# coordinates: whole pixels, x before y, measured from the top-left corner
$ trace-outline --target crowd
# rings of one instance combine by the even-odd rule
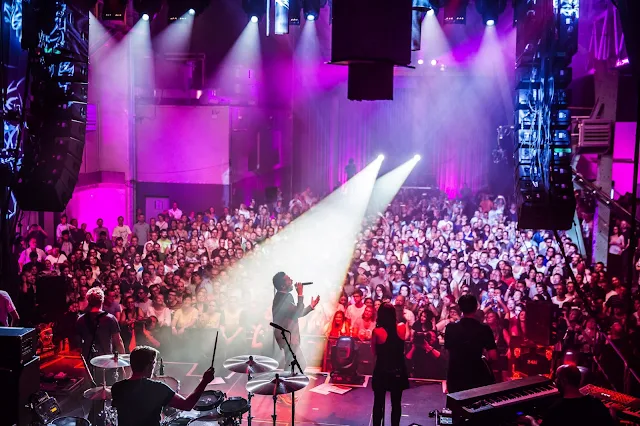
[[[407,323],[406,356],[413,377],[441,377],[447,354],[442,349],[445,327],[461,317],[456,301],[463,294],[475,294],[480,304],[479,318],[492,328],[500,359],[491,366],[499,381],[513,374],[508,367],[514,348],[528,345],[526,315],[533,303],[555,305],[556,351],[571,350],[583,355],[583,364],[594,358],[608,368],[619,364],[609,342],[613,342],[630,359],[638,359],[638,325],[640,306],[637,289],[630,299],[620,275],[609,273],[602,263],[590,265],[567,234],[558,243],[552,233],[541,230],[518,231],[516,206],[501,196],[463,194],[454,200],[441,193],[424,194],[403,189],[384,212],[368,219],[360,234],[338,301],[326,300],[300,322],[302,335],[326,337],[330,340],[346,335],[367,342],[376,323],[376,309],[386,301],[395,305],[399,321]],[[175,202],[170,210],[148,220],[140,210],[131,227],[118,217],[118,227],[108,230],[100,218],[93,229],[63,215],[52,238],[37,225],[33,225],[24,239],[24,249],[19,256],[22,284],[17,304],[23,324],[39,323],[35,282],[38,275],[61,275],[66,277],[68,312],[56,323],[56,342],[74,344],[74,320],[87,306],[86,293],[91,287],[100,286],[105,292],[104,310],[116,316],[126,349],[142,343],[165,349],[189,335],[218,329],[229,355],[251,349],[267,354],[272,346],[269,312],[253,309],[259,299],[266,297],[264,291],[242,292],[231,277],[235,266],[280,232],[318,201],[309,189],[286,203],[280,197],[274,205],[241,204],[238,208],[185,213]],[[623,227],[616,228],[612,233],[613,256],[624,251]],[[612,369],[606,375],[612,386],[621,389],[622,376]],[[582,225],[588,232],[588,217],[586,213]],[[615,272],[620,270],[614,258]]]

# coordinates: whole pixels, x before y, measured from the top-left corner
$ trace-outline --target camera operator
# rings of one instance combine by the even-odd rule
[[[444,379],[442,365],[442,353],[438,344],[436,334],[432,331],[422,332],[424,331],[415,331],[413,336],[411,349],[407,352],[406,357],[410,365],[412,373],[412,377],[417,378]]]

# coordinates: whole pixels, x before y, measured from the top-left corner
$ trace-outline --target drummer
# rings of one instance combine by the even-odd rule
[[[185,411],[192,410],[207,386],[214,378],[214,369],[210,368],[204,373],[201,381],[193,392],[186,398],[176,393],[164,383],[157,381],[151,380],[156,366],[158,351],[152,347],[144,346],[138,346],[130,353],[130,361],[132,372],[131,378],[115,383],[112,388],[112,406],[118,410],[118,426],[159,426],[162,407],[168,406]]]

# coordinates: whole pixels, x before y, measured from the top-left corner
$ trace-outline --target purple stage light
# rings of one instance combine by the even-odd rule
[[[250,19],[252,23],[257,23],[259,19],[258,18],[258,17],[254,15],[255,16],[251,16],[251,19]]]
[[[438,63],[439,62],[435,59],[434,59],[430,61],[430,63],[432,66],[436,66]]]
[[[424,60],[422,59],[420,59],[417,61],[419,65],[420,65],[424,64]]]

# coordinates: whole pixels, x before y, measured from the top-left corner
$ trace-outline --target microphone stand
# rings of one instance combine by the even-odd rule
[[[291,374],[296,375],[295,369],[296,365],[302,376],[304,374],[301,367],[297,359],[295,352],[293,351],[289,341],[286,336],[285,332],[281,330],[281,334],[292,356],[291,367]],[[291,426],[295,426],[295,392],[291,392],[292,402],[292,421]]]

